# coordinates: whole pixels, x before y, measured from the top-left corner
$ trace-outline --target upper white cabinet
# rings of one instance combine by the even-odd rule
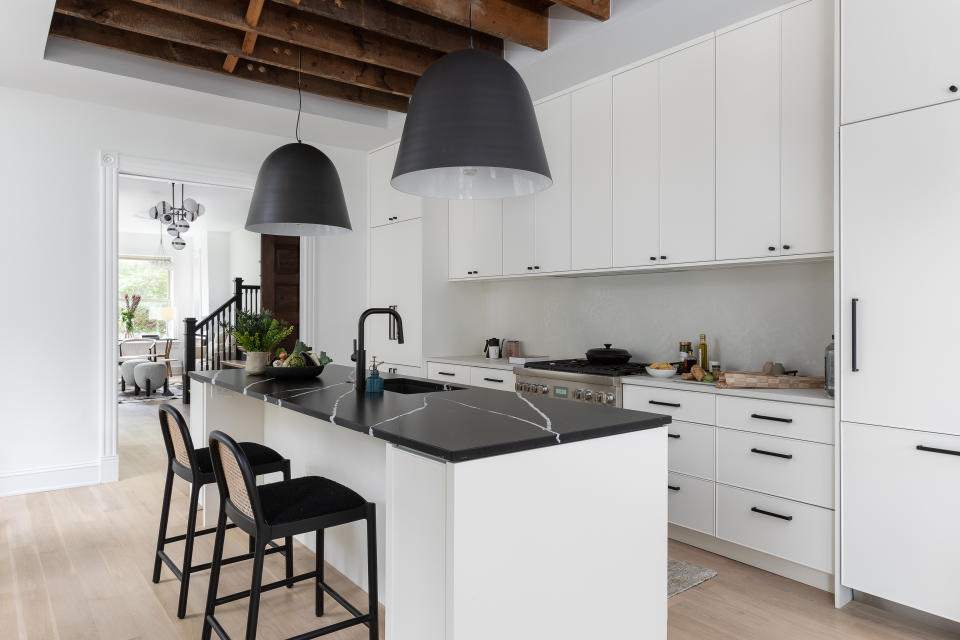
[[[718,260],[759,257],[778,254],[780,241],[780,15],[778,14],[719,35],[716,40],[716,91],[717,161],[716,256]]]
[[[531,195],[520,197],[503,199],[502,204],[503,219],[508,223],[504,226],[502,238],[502,263],[504,275],[518,275],[533,272],[536,260],[535,250],[536,234],[535,197]]]
[[[891,370],[920,366],[929,341],[952,340],[960,311],[960,299],[956,294],[956,257],[950,245],[960,234],[960,103],[951,103],[841,127],[841,280],[840,293],[841,329],[840,372],[843,394],[840,418],[845,421],[922,430],[960,435],[960,403],[955,401],[956,383],[948,368],[935,375],[897,375],[894,390],[890,391]]]
[[[534,269],[543,272],[568,271],[571,267],[571,97],[568,93],[537,105],[535,109],[553,182],[551,187],[534,195],[536,227],[535,232],[535,262]]]
[[[841,5],[841,117],[844,124],[957,99],[960,95],[957,89],[960,85],[960,39],[956,35],[956,26],[960,21],[960,2],[952,0],[842,0]]]
[[[369,207],[370,215],[369,226],[374,227],[421,217],[422,213],[422,199],[396,190],[390,184],[399,145],[394,144],[369,154],[368,175],[370,206]]]
[[[782,13],[781,70],[781,151],[780,254],[788,255],[833,252],[834,203],[834,110],[833,3],[828,0],[813,0]]]
[[[677,263],[707,261],[715,259],[715,47],[713,39],[664,57],[660,62],[661,173],[660,178],[660,261],[667,263]]]
[[[613,206],[612,201],[613,163],[612,80],[608,78],[572,92],[572,270],[582,270],[609,267],[613,266]]]
[[[501,212],[502,204],[500,200],[450,200],[449,219],[449,279],[488,277],[502,274],[501,253],[502,218]]]
[[[653,62],[622,73],[613,77],[613,264],[618,267],[653,264],[659,260],[660,206],[660,117],[659,62]]]

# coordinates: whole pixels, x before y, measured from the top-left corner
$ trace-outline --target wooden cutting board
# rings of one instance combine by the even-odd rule
[[[785,375],[774,375],[761,372],[745,372],[725,371],[720,373],[716,388],[752,388],[785,389],[817,389],[825,387],[825,378],[820,377]]]

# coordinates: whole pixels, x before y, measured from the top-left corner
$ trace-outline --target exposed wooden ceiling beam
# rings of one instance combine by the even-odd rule
[[[135,31],[129,31],[102,23],[90,21],[63,12],[59,5],[69,0],[58,0],[58,8],[51,25],[50,35],[86,42],[108,48],[132,53],[226,75],[231,75],[222,68],[222,49],[206,48],[174,41],[164,37],[154,37]],[[402,112],[407,111],[408,97],[392,94],[312,75],[305,71],[302,81],[303,91],[331,98]],[[287,88],[295,89],[297,85],[297,73],[287,68],[282,68],[252,59],[243,59],[240,47],[240,35],[235,33],[234,53],[241,59],[235,70],[235,76]],[[269,46],[270,43],[261,40],[257,46]]]
[[[598,20],[605,21],[610,18],[610,0],[553,0],[554,4],[562,5]]]
[[[250,0],[246,13],[245,18],[246,23],[252,26],[257,26],[264,4],[265,0]],[[241,47],[245,54],[251,54],[254,50],[258,36],[256,32],[246,30]],[[231,54],[228,54],[223,65],[224,70],[233,73],[239,58]]]
[[[536,0],[472,0],[472,23],[474,30],[483,33],[514,42],[542,51],[548,48],[548,9]],[[470,23],[470,0],[389,0],[390,2],[466,28]]]
[[[441,56],[441,52],[418,46],[292,8],[272,3],[266,4],[256,27],[249,26],[244,19],[248,0],[132,0],[138,3],[244,31],[253,31],[260,36],[265,36],[340,56],[405,72],[421,75],[430,64]]]
[[[247,52],[242,47],[247,38],[233,29],[196,20],[189,17],[135,4],[126,0],[57,0],[55,12],[142,34],[220,52],[238,61],[242,58],[291,70],[297,70],[297,46],[271,38],[259,37],[251,51]],[[411,96],[418,77],[408,74],[309,49],[303,49],[302,58],[303,73],[404,96]],[[223,64],[224,71],[234,71]],[[197,34],[204,36],[201,40]]]
[[[470,42],[469,30],[461,26],[382,0],[273,0],[281,4],[298,8],[303,11],[440,51],[449,52],[468,47]],[[475,33],[474,47],[502,55],[503,40],[483,33]]]

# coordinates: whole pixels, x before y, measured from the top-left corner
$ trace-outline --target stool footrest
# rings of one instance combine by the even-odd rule
[[[248,553],[237,556],[234,556],[229,558],[225,558],[221,561],[221,565],[225,565],[252,559],[255,557],[255,553]],[[191,566],[191,572],[206,570],[212,567],[212,562],[209,562]],[[275,545],[273,547],[266,550],[265,555],[277,553],[283,553],[286,551],[285,546]]]
[[[308,640],[339,631],[362,623],[369,625],[369,615],[364,614],[363,616],[353,618],[329,625],[316,630],[288,638],[287,640]]]
[[[164,544],[186,540],[186,534],[177,535],[163,539]],[[201,530],[194,533],[195,536],[207,535],[216,532],[216,527],[212,527],[207,529]],[[236,528],[236,524],[232,523],[226,526],[225,529]]]
[[[320,585],[325,593],[329,595],[353,616],[360,617],[364,615],[360,611],[326,583],[321,580]]]
[[[160,558],[174,574],[178,580],[182,581],[182,572],[163,550],[158,550],[157,554]]]
[[[308,579],[318,577],[318,571],[312,571],[307,573],[301,574],[288,579],[284,579],[261,586],[261,593],[296,583]],[[217,606],[248,597],[251,594],[249,589],[244,591],[235,593],[215,599],[214,605]]]

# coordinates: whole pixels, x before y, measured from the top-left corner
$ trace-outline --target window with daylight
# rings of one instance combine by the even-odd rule
[[[121,256],[118,263],[119,304],[118,317],[120,335],[130,337],[144,335],[157,335],[165,337],[170,336],[169,325],[172,319],[166,319],[172,306],[172,264],[169,258]]]

